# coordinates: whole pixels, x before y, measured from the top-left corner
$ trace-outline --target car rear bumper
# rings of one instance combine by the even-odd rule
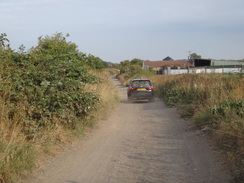
[[[154,98],[154,93],[152,92],[135,92],[131,93],[128,93],[128,97],[134,100],[150,99]]]

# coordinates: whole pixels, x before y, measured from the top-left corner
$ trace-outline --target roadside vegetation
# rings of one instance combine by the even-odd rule
[[[79,51],[76,44],[67,41],[68,34],[65,36],[61,33],[57,33],[51,36],[39,37],[37,46],[26,51],[24,46],[21,46],[18,51],[11,50],[6,34],[1,34],[0,39],[0,182],[5,183],[17,182],[29,175],[35,168],[39,167],[48,156],[53,155],[67,144],[74,141],[77,137],[81,136],[88,127],[92,127],[98,119],[104,117],[119,101],[116,89],[108,80],[110,76],[117,73],[117,69],[107,69],[107,64],[98,57],[91,55],[87,55]]]
[[[141,77],[146,77],[151,79],[157,92],[158,97],[164,100],[166,104],[172,107],[176,107],[181,116],[192,120],[193,122],[201,131],[209,134],[216,145],[225,152],[227,158],[230,163],[232,179],[232,183],[239,183],[244,182],[244,78],[243,74],[191,74],[187,75],[139,75]],[[126,85],[131,78],[138,78],[138,73],[133,75],[129,72],[126,72],[117,77]]]
[[[156,73],[152,70],[146,70],[142,69],[142,66],[143,60],[135,58],[136,59],[122,61],[119,68],[120,70],[120,75],[119,73],[118,78],[122,83],[124,85],[128,84],[130,79],[133,78],[143,78],[156,75],[154,74]]]
[[[169,106],[176,106],[180,114],[185,118],[192,118],[193,122],[200,128],[210,134],[216,145],[225,151],[228,158],[232,164],[232,173],[233,182],[240,183],[244,181],[244,81],[243,75],[239,74],[197,74],[195,75],[163,76],[157,78],[158,92],[159,97],[163,99]]]

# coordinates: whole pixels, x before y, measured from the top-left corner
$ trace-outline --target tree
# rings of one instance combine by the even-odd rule
[[[89,54],[86,60],[86,64],[90,66],[92,68],[97,69],[101,69],[106,67],[107,66],[106,62],[105,62],[101,59],[98,57],[92,56],[94,55]]]
[[[62,33],[57,33],[51,36],[47,36],[43,37],[41,35],[38,39],[38,46],[32,48],[31,51],[33,53],[41,54],[47,56],[47,57],[52,56],[67,56],[67,54],[76,54],[80,51],[78,51],[78,47],[75,43],[69,42],[67,42],[66,38],[70,36],[69,35],[68,33],[65,37]]]
[[[1,33],[0,38],[0,47],[5,47],[5,42],[9,42],[10,41],[6,38],[7,36],[7,34],[5,33]]]
[[[119,65],[120,71],[122,73],[126,72],[129,68],[130,64],[130,61],[129,60],[125,60],[121,62],[120,63],[120,67]]]
[[[132,59],[131,61],[127,60],[125,60],[121,62],[120,63],[120,72],[123,73],[130,70],[131,66],[135,66],[136,68],[138,67],[142,68],[142,66],[143,60],[136,58]]]
[[[79,83],[83,83],[83,87],[85,83],[92,83],[95,79],[88,71],[88,70],[85,66],[87,59],[88,59],[86,55],[78,50],[78,46],[75,43],[69,42],[65,39],[70,35],[63,36],[63,33],[57,33],[52,36],[39,37],[38,42],[38,46],[34,47],[29,51],[35,66],[38,68],[38,73],[40,70],[42,75],[45,71],[47,74],[52,73],[46,80],[52,82],[56,82],[60,77],[67,80],[67,83],[70,78],[75,80],[75,79],[79,80]]]
[[[192,53],[190,56],[190,59],[201,59],[201,55],[197,55],[196,53]]]
[[[172,61],[174,60],[170,57],[168,56],[164,58],[163,61]]]
[[[131,60],[131,64],[135,65],[139,65],[142,66],[143,60],[136,58],[135,58]]]

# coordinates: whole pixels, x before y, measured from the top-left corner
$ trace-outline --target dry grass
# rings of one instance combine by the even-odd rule
[[[128,79],[126,79],[126,75],[125,74],[121,74],[117,76],[118,79],[125,87],[128,83],[129,85],[130,78]]]
[[[101,118],[101,114],[103,116],[107,114],[110,110],[114,108],[117,103],[118,103],[119,99],[118,93],[116,87],[107,79],[110,77],[111,73],[117,74],[118,71],[115,69],[109,69],[111,70],[105,69],[103,72],[96,70],[93,71],[93,74],[103,79],[100,82],[95,85],[87,84],[85,88],[86,91],[90,91],[95,93],[99,95],[100,101],[97,105],[97,110],[100,112],[93,111],[93,115],[92,116],[96,118]]]
[[[9,113],[8,109],[2,101],[0,111],[1,115],[0,122],[0,160],[0,182],[16,182],[27,175],[29,170],[33,169],[35,166],[35,153],[33,146],[27,142],[25,137],[22,132],[22,126],[18,123],[21,119],[21,111],[13,116],[13,119],[10,119],[7,117]]]
[[[176,106],[183,117],[191,117],[196,125],[197,125],[201,128],[205,128],[209,129],[213,140],[216,144],[226,152],[227,156],[233,164],[232,168],[233,182],[242,182],[244,177],[244,111],[243,107],[244,93],[244,84],[242,75],[205,74],[201,74],[197,75],[188,75],[166,76],[155,76],[150,78],[155,84],[156,88],[158,88],[159,94],[166,102],[174,106]]]

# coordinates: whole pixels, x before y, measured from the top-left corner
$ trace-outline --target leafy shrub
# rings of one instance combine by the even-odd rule
[[[107,65],[103,60],[98,57],[92,56],[94,55],[89,54],[87,58],[86,59],[86,64],[92,68],[95,69],[102,69],[106,67],[107,67]]]
[[[142,69],[140,65],[130,65],[128,70],[125,74],[125,79],[127,79],[127,80],[131,78],[138,78],[151,76],[155,74],[154,71],[150,70],[146,70]]]
[[[212,113],[215,114],[222,115],[220,116],[226,117],[227,113],[231,110],[238,116],[240,116],[240,118],[243,118],[244,116],[244,100],[241,100],[237,101],[227,101],[221,104],[217,105],[215,105],[215,106],[211,108]]]
[[[44,144],[50,144],[56,140],[57,142],[62,134],[56,134],[61,127],[65,134],[68,128],[71,131],[79,128],[83,130],[85,126],[91,126],[92,121],[87,119],[93,119],[94,111],[96,111],[102,99],[99,92],[85,89],[86,85],[96,85],[103,82],[100,78],[96,76],[90,71],[92,66],[89,62],[86,55],[78,51],[77,46],[73,43],[67,42],[66,37],[59,33],[52,36],[39,37],[39,41],[37,46],[32,48],[28,51],[24,51],[23,46],[19,52],[15,52],[9,47],[0,47],[0,114],[0,128],[5,130],[0,132],[0,182],[9,182],[13,181],[15,176],[21,175],[21,172],[28,171],[36,165],[35,157],[30,156],[35,154],[34,143],[40,143],[40,148]],[[14,133],[24,137],[23,141],[19,142],[19,137],[13,138],[13,132],[9,133],[15,125],[21,127]],[[94,63],[98,64],[96,68],[102,69],[103,60],[95,58]],[[46,146],[44,150],[48,151]]]
[[[95,94],[84,92],[84,87],[86,83],[94,83],[98,81],[98,78],[88,73],[88,69],[84,66],[85,63],[83,55],[80,55],[76,49],[76,45],[72,43],[67,43],[65,38],[61,34],[57,34],[52,37],[39,38],[39,43],[37,47],[31,49],[30,53],[26,54],[11,53],[11,57],[7,61],[9,65],[7,69],[2,71],[2,77],[8,80],[0,86],[6,88],[9,84],[11,87],[5,95],[9,97],[5,98],[9,103],[11,110],[9,117],[13,118],[14,112],[18,103],[22,102],[25,106],[24,109],[26,116],[22,123],[24,123],[25,128],[25,133],[31,138],[36,137],[37,130],[45,128],[46,125],[53,125],[53,118],[59,118],[66,111],[70,111],[69,114],[74,116],[72,121],[66,117],[62,117],[61,123],[62,123],[73,128],[77,122],[76,117],[85,117],[98,100],[98,96]]]

